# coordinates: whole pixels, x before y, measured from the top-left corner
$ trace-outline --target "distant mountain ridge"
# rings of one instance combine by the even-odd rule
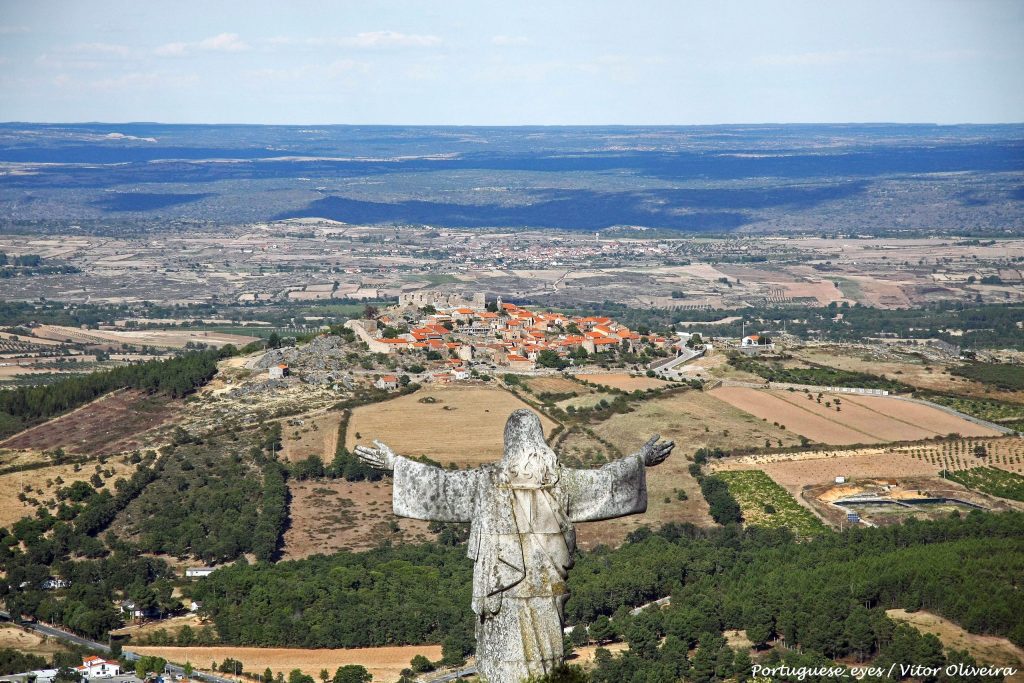
[[[45,221],[138,221],[180,219],[221,223],[313,216],[360,223],[426,224],[451,227],[524,227],[593,230],[625,224],[690,232],[749,230],[843,229],[860,219],[866,231],[897,226],[912,230],[955,231],[964,225],[988,234],[1019,230],[1024,216],[1024,124],[949,126],[886,124],[665,127],[519,127],[515,128],[114,124],[40,124],[0,123],[0,215],[7,225]]]

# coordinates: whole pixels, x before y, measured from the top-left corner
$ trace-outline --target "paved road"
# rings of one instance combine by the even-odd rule
[[[21,623],[20,625],[29,630],[37,632],[41,634],[81,646],[100,651],[106,653],[110,653],[110,646],[90,640],[47,625],[36,623]],[[4,611],[0,611],[0,620],[13,621],[10,614]]]
[[[470,667],[450,673],[444,674],[435,678],[429,679],[424,683],[444,683],[456,680],[476,674],[477,670],[476,667]]]

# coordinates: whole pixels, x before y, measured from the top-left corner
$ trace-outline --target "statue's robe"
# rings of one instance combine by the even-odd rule
[[[574,523],[614,518],[644,512],[648,506],[643,458],[635,454],[593,470],[558,468],[557,480],[545,486],[523,486],[511,480],[501,464],[486,465],[470,471],[448,471],[400,457],[394,467],[394,514],[421,520],[471,523],[467,555],[474,561],[472,608],[477,616],[477,655],[479,675],[491,683],[515,683],[529,676],[546,674],[563,659],[563,606],[568,597],[567,574],[572,565],[575,546]]]

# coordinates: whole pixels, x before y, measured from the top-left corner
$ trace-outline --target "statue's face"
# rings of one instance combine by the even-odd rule
[[[512,413],[506,425],[505,432],[503,465],[511,480],[527,485],[545,485],[554,481],[557,464],[556,454],[545,442],[541,423],[539,417],[531,411],[522,409]]]

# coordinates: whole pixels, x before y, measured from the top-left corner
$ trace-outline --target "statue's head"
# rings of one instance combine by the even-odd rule
[[[510,479],[516,484],[540,486],[553,483],[557,478],[557,456],[545,441],[542,424],[537,414],[527,409],[520,409],[513,412],[508,419],[504,433],[504,452],[502,464]]]

